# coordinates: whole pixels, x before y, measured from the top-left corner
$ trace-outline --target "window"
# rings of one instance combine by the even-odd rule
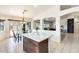
[[[0,20],[0,32],[3,31],[4,31],[4,20]]]
[[[56,19],[53,17],[50,17],[42,19],[44,20],[43,29],[46,30],[51,30],[55,31],[56,29]]]
[[[35,30],[36,28],[40,29],[40,20],[34,20],[33,27]]]

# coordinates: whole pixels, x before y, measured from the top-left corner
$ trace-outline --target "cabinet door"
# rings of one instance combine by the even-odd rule
[[[38,43],[30,39],[25,37],[23,40],[23,47],[24,51],[31,53],[37,53],[38,51]]]
[[[45,40],[39,43],[39,52],[42,53],[48,53],[48,39]]]

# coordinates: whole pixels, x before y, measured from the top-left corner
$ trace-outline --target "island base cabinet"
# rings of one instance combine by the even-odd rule
[[[23,37],[23,50],[27,52],[28,53],[48,53],[48,39],[46,39],[40,42],[38,42],[26,37]]]
[[[42,53],[48,53],[48,39],[45,40],[39,43],[39,52]]]

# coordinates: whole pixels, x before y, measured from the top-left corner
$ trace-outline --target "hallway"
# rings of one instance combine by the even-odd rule
[[[52,45],[51,49],[51,52],[54,53],[78,53],[79,51],[79,35],[75,34],[64,33],[66,34],[64,35],[66,35],[64,39],[61,43],[57,43],[55,42],[51,43],[51,47]],[[52,48],[52,47],[53,47],[54,48]]]
[[[53,42],[51,44],[51,51],[49,52],[58,53],[79,53],[79,23],[75,23],[74,26],[74,33],[64,33],[60,36],[65,38],[60,38],[62,39],[61,43]]]

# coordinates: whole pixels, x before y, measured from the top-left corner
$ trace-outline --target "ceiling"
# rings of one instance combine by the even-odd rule
[[[71,13],[61,16],[61,19],[64,19],[70,17],[79,17],[79,12],[75,12]]]
[[[52,7],[54,5],[35,5],[37,6],[31,5],[0,5],[0,14],[9,15],[15,16],[19,16],[22,17],[23,16],[22,12],[25,10],[27,10],[27,12],[25,12],[24,16],[27,17],[34,17],[42,13]]]
[[[62,5],[61,4],[60,9],[63,10],[74,7],[79,6],[77,5]]]

